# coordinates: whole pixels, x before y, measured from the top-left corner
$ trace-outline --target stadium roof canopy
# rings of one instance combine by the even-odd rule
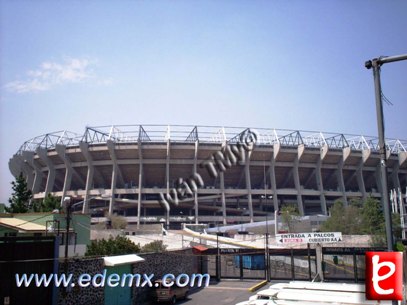
[[[234,143],[239,141],[241,135],[248,131],[256,134],[256,145],[268,145],[279,144],[283,146],[297,146],[302,144],[306,147],[322,148],[327,147],[331,149],[342,149],[349,146],[351,150],[366,150],[379,151],[378,137],[327,132],[305,131],[281,129],[252,128],[240,127],[203,126],[181,125],[113,125],[110,126],[86,127],[83,135],[68,131],[58,131],[49,133],[35,137],[24,142],[18,150],[18,155],[25,151],[36,151],[39,147],[47,149],[53,149],[58,144],[66,145],[67,147],[74,146],[78,146],[80,142],[85,142],[91,144],[98,144],[105,143],[109,140],[113,140],[117,143],[143,143],[148,142],[152,143],[156,142],[160,143],[168,141],[181,143],[198,141],[202,143]],[[395,154],[407,151],[407,140],[391,139],[387,139],[386,143],[388,151]]]

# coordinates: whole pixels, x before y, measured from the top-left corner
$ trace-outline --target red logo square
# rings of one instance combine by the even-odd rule
[[[403,252],[365,252],[366,268],[366,299],[371,300],[403,300]]]

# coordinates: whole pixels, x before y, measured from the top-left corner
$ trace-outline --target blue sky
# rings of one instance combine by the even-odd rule
[[[177,124],[243,126],[324,131],[369,135],[377,135],[372,71],[365,69],[364,62],[377,56],[407,54],[407,1],[350,1],[134,1],[20,1],[2,0],[0,4],[0,139],[0,202],[6,202],[10,194],[12,177],[8,169],[8,160],[25,140],[49,132],[65,129],[83,134],[85,126],[120,124]],[[407,88],[406,83],[407,65],[406,61],[385,65],[382,70],[383,92],[394,105],[385,105],[386,133],[388,137],[406,139]]]

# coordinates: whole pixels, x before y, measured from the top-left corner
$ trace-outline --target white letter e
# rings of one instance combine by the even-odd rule
[[[395,270],[395,264],[391,262],[383,262],[379,263],[379,255],[374,255],[372,258],[373,269],[373,273],[372,280],[374,289],[377,293],[381,295],[386,295],[394,293],[394,289],[383,289],[379,286],[379,282],[388,278],[394,274]],[[390,270],[388,273],[380,276],[379,271],[383,266],[387,266]]]

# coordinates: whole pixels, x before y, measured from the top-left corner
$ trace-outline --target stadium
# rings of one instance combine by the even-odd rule
[[[62,198],[71,197],[77,208],[96,217],[108,212],[127,216],[133,223],[178,223],[182,222],[223,224],[261,221],[285,204],[295,204],[302,215],[327,214],[330,206],[337,200],[347,203],[353,198],[380,197],[380,189],[378,139],[373,137],[328,133],[277,129],[200,126],[134,125],[87,127],[82,135],[66,131],[48,133],[26,141],[9,161],[10,172],[16,177],[22,172],[35,199],[43,199],[49,194]],[[407,186],[407,141],[388,139],[386,143],[389,188],[405,190]],[[201,179],[192,195],[183,197],[166,211],[161,200],[179,187],[179,181],[186,181],[196,173]],[[225,152],[225,147],[237,147],[238,161],[228,163],[228,156],[219,159],[219,152]],[[255,135],[255,144],[249,149],[242,150],[241,139],[250,132]],[[219,170],[215,176],[204,163],[211,162]]]

